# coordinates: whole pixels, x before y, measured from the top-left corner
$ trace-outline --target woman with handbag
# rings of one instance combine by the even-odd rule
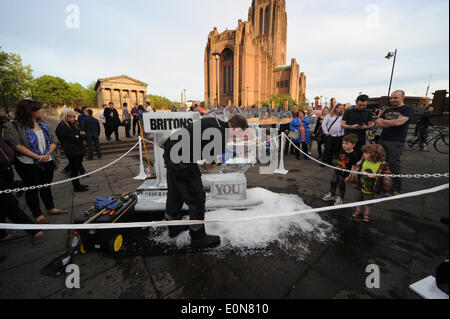
[[[15,113],[16,120],[9,123],[5,132],[4,139],[15,151],[16,158],[14,166],[25,187],[37,186],[52,183],[55,169],[58,164],[58,160],[54,153],[58,142],[50,127],[43,121],[44,115],[41,103],[30,100],[22,100],[17,105]],[[44,187],[40,189],[26,190],[25,195],[26,202],[37,223],[41,224],[45,224],[49,223],[48,219],[43,214],[40,207],[39,197],[41,198],[49,214],[67,214],[68,211],[55,208],[51,187]]]
[[[295,150],[295,156],[297,160],[300,160],[300,144],[304,155],[304,159],[309,160],[306,154],[308,154],[308,146],[310,141],[309,132],[308,128],[311,123],[305,116],[304,111],[300,110],[298,113],[298,118],[293,119],[290,125],[290,130],[289,137],[292,141],[296,147]]]
[[[322,111],[322,113],[316,124],[316,126],[313,133],[313,139],[317,142],[318,156],[321,160],[323,156],[322,147],[324,145],[324,141],[323,136],[324,136],[322,126],[323,121],[328,114],[329,114],[330,110],[327,106]]]
[[[342,139],[345,133],[341,125],[342,120],[344,112],[344,106],[338,103],[328,116],[327,115],[323,121],[322,126],[323,134],[323,138],[325,138],[325,149],[322,160],[324,163],[332,165],[334,157],[337,152],[340,148],[342,143]]]
[[[83,158],[85,151],[83,140],[85,139],[85,134],[80,133],[80,129],[76,123],[76,112],[72,111],[68,111],[63,114],[62,119],[55,132],[62,145],[65,154],[69,161],[71,173],[70,176],[73,178],[81,175]],[[75,192],[85,192],[89,190],[89,187],[81,184],[78,178],[72,181]]]

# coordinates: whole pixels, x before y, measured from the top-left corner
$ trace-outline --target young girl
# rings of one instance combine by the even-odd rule
[[[391,173],[388,168],[386,161],[387,157],[384,149],[381,145],[373,144],[362,146],[363,157],[362,161],[357,164],[357,171],[363,173],[368,173],[368,175],[352,174],[347,178],[346,182],[356,181],[356,184],[359,191],[355,199],[356,202],[372,200],[375,199],[375,195],[389,190],[391,182],[390,178],[377,176],[375,175],[390,175]],[[367,223],[371,222],[371,217],[372,205],[366,205],[363,221]],[[362,214],[363,207],[359,205],[354,212],[353,217],[355,219],[359,218]]]

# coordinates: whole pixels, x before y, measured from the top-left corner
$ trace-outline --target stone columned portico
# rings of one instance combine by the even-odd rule
[[[100,107],[104,104],[112,102],[117,106],[121,106],[126,103],[133,108],[135,104],[144,105],[146,101],[147,91],[148,84],[124,75],[121,76],[99,79],[95,87],[97,94],[97,106]]]

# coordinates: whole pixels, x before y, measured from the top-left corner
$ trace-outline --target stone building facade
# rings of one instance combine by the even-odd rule
[[[103,104],[108,104],[112,101],[115,106],[121,106],[126,103],[133,108],[136,103],[143,106],[146,101],[148,84],[124,75],[121,76],[99,79],[95,87],[97,94],[97,106],[101,108]]]
[[[239,20],[237,30],[227,30],[220,34],[216,28],[209,34],[204,58],[205,74],[205,106],[224,106],[232,104],[238,106],[259,106],[273,95],[289,95],[300,104],[305,102],[306,78],[305,73],[300,73],[300,67],[295,58],[287,64],[286,54],[287,48],[287,17],[285,0],[253,0],[248,15],[248,21]],[[214,56],[215,52],[221,53],[218,59]]]

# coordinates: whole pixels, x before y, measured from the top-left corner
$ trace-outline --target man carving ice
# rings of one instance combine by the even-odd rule
[[[195,122],[175,133],[164,143],[164,159],[167,169],[167,182],[168,190],[166,208],[166,220],[171,221],[181,219],[183,203],[188,206],[190,220],[204,220],[206,196],[202,183],[201,174],[197,162],[205,160],[204,169],[211,169],[218,165],[217,161],[211,160],[216,157],[211,152],[217,152],[215,146],[220,145],[219,156],[225,152],[227,137],[233,135],[227,134],[227,129],[244,131],[248,129],[247,119],[241,115],[236,115],[227,122],[212,118],[205,118]],[[199,225],[183,226],[169,226],[169,235],[172,239],[185,231],[190,230],[192,248],[196,249],[217,247],[220,243],[220,236],[206,235],[204,223]],[[214,149],[210,149],[211,145],[214,145]]]

